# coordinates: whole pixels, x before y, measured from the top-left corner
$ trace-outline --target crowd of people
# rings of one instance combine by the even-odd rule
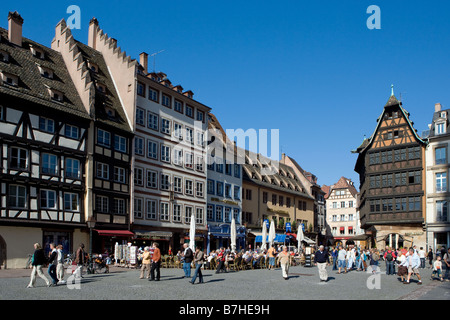
[[[310,257],[318,269],[319,276],[321,281],[328,281],[327,265],[332,265],[332,270],[339,274],[344,274],[355,271],[370,271],[375,274],[380,271],[379,264],[384,261],[386,268],[386,275],[398,275],[402,283],[409,285],[412,277],[417,277],[417,284],[422,285],[420,270],[426,268],[426,260],[432,272],[431,279],[437,276],[440,281],[449,281],[450,265],[450,247],[447,251],[443,248],[433,254],[431,247],[427,253],[423,248],[412,247],[396,249],[388,247],[380,251],[376,248],[368,249],[353,245],[332,247],[328,248],[322,245],[317,248],[309,247]],[[242,250],[237,251],[222,247],[217,250],[213,250],[208,254],[199,248],[193,251],[186,242],[176,255],[181,263],[184,273],[183,278],[189,278],[190,283],[195,284],[197,278],[199,283],[203,283],[202,269],[210,269],[214,267],[216,273],[228,273],[233,266],[236,270],[238,264],[246,269],[265,268],[272,271],[277,267],[281,267],[282,276],[285,280],[289,280],[289,267],[305,261],[306,253],[305,249],[298,251],[295,247],[291,250],[286,246],[272,244],[268,249],[258,247],[254,249]],[[39,243],[34,244],[35,251],[32,257],[32,270],[30,280],[27,288],[35,288],[36,276],[42,278],[49,287],[64,283],[64,256],[61,245],[50,244],[50,251],[48,257]],[[140,278],[155,281],[160,281],[161,255],[158,243],[154,242],[151,247],[145,247],[138,255],[140,270]],[[84,244],[80,244],[75,255],[72,272],[76,279],[81,277],[88,258],[84,249]],[[94,263],[108,267],[101,255],[97,255]],[[43,267],[49,265],[47,270],[50,280],[43,274]],[[194,275],[191,276],[191,267],[194,267]]]

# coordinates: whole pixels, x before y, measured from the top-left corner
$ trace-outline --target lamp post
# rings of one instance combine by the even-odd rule
[[[95,226],[96,222],[96,219],[92,216],[90,216],[87,221],[87,225],[90,230],[90,239],[89,254],[89,258],[91,261],[92,255],[92,231]]]

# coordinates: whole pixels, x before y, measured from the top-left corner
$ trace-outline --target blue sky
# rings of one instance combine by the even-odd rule
[[[449,71],[448,55],[450,47],[450,3],[446,1],[383,1],[379,0],[329,1],[176,1],[128,1],[126,8],[123,1],[19,1],[2,5],[0,12],[0,27],[7,28],[7,12],[17,10],[25,20],[23,28],[24,36],[49,46],[54,35],[54,26],[63,18],[68,19],[67,6],[74,4],[81,8],[81,30],[72,30],[78,40],[87,43],[88,21],[95,16],[106,33],[118,40],[119,46],[135,59],[143,51],[150,54],[163,50],[156,58],[156,70],[165,72],[173,84],[179,84],[195,93],[195,99],[211,107],[224,128],[237,129],[279,129],[281,150],[295,159],[304,169],[317,175],[321,184],[334,184],[342,175],[351,178],[359,188],[359,176],[353,171],[357,156],[351,153],[362,141],[365,134],[368,138],[375,128],[377,119],[389,97],[391,83],[398,99],[401,95],[405,109],[410,112],[415,128],[421,133],[431,121],[435,103],[440,102],[446,108],[450,108]],[[369,30],[365,24],[370,15],[365,12],[370,5],[377,5],[381,10],[381,30]]]

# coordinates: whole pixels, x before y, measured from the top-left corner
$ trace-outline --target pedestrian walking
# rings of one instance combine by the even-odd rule
[[[48,271],[47,271],[50,276],[52,280],[52,282],[51,286],[56,286],[58,282],[57,273],[56,274],[57,264],[57,252],[56,247],[54,243],[50,243],[50,250],[51,250],[49,259],[48,260],[49,265],[48,267]]]
[[[83,266],[85,263],[86,258],[85,256],[84,245],[85,244],[81,243],[78,248],[76,254],[75,259],[75,263],[77,266],[77,267],[74,273],[75,278],[82,278]]]
[[[344,269],[344,273],[347,273],[346,260],[347,253],[345,249],[341,246],[339,247],[338,256],[338,274],[341,274],[341,270],[342,268]]]
[[[183,263],[184,277],[189,278],[191,278],[191,265],[193,258],[193,252],[192,250],[187,243],[184,243],[183,245],[184,249],[183,256],[184,258]]]
[[[415,249],[411,248],[410,247],[409,254],[406,258],[408,269],[408,274],[407,281],[403,283],[408,284],[410,283],[410,279],[413,274],[417,276],[419,281],[418,280],[418,285],[422,285],[421,277],[419,271],[420,263],[420,259],[418,255],[414,250]]]
[[[150,278],[151,259],[151,255],[149,249],[149,247],[145,247],[142,256],[142,262],[140,275],[140,279],[144,279],[144,277],[148,279]]]
[[[450,281],[449,275],[450,271],[450,247],[445,254],[443,258],[445,267],[446,269],[445,275],[446,281]]]
[[[433,271],[431,275],[431,280],[434,280],[434,276],[435,274],[439,277],[441,282],[445,281],[444,280],[443,278],[442,265],[442,261],[440,256],[439,255],[433,265]]]
[[[59,283],[63,284],[65,283],[64,278],[64,272],[65,274],[64,265],[64,259],[63,246],[60,244],[56,247],[57,251],[57,260],[56,275]]]
[[[353,264],[355,260],[356,256],[355,255],[355,249],[351,246],[350,246],[347,251],[347,257],[346,255],[347,263],[347,271],[349,271],[353,269]]]
[[[325,282],[328,281],[328,274],[326,268],[326,266],[330,264],[328,252],[325,251],[323,245],[320,245],[318,250],[317,250],[315,254],[314,261],[315,265],[318,267],[320,280],[321,282]]]
[[[158,242],[153,242],[152,246],[153,248],[153,254],[151,259],[152,263],[151,269],[150,272],[151,276],[149,280],[150,281],[160,281],[160,275],[161,255]],[[190,267],[189,269],[189,275],[190,273]],[[156,278],[155,275],[155,270],[156,272]]]
[[[398,265],[398,271],[397,275],[400,276],[401,280],[401,282],[405,282],[406,279],[408,274],[408,268],[406,265],[406,257],[399,249],[398,254],[396,261]]]
[[[333,271],[338,270],[338,255],[339,251],[337,247],[334,247],[332,250],[331,254],[333,262],[333,267],[332,269]]]
[[[203,251],[198,247],[196,247],[196,252],[195,252],[193,261],[195,265],[195,270],[194,275],[191,281],[190,282],[191,284],[195,284],[195,279],[196,281],[197,277],[199,278],[199,282],[197,283],[203,283],[203,277],[201,269],[202,268],[205,261],[205,255]]]
[[[269,260],[269,264],[268,269],[270,270],[274,270],[275,266],[275,262],[276,256],[277,253],[275,249],[274,245],[273,243],[270,249],[269,247],[268,254]]]
[[[420,268],[425,269],[426,261],[426,253],[424,249],[422,248],[424,247],[420,247],[420,251],[419,249],[418,253],[420,260]]]
[[[370,265],[373,274],[376,274],[378,268],[378,264],[380,259],[380,254],[376,248],[373,248],[370,257]]]
[[[217,255],[217,259],[218,263],[217,267],[216,272],[217,273],[227,272],[225,268],[225,264],[226,254],[225,249],[222,247],[221,247]]]
[[[386,275],[394,275],[395,273],[395,267],[394,262],[396,258],[396,254],[395,253],[392,249],[391,247],[386,247],[386,252],[385,250],[384,258],[386,266]]]
[[[35,287],[36,279],[36,275],[37,275],[46,282],[47,287],[48,287],[52,284],[51,283],[47,278],[42,271],[43,266],[46,265],[47,261],[44,251],[39,243],[35,243],[34,246],[35,251],[32,257],[32,263],[31,261],[32,269],[31,275],[30,277],[30,281],[27,287],[28,288],[33,288]]]
[[[431,247],[430,246],[427,256],[429,262],[430,268],[430,269],[433,268],[433,261],[434,255]]]
[[[285,280],[288,280],[288,276],[290,263],[290,254],[289,254],[287,246],[283,246],[283,247],[282,251],[278,254],[277,259],[277,265],[278,263],[281,267],[282,271],[282,275]]]

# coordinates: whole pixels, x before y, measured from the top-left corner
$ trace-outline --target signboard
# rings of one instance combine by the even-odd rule
[[[130,264],[136,264],[137,262],[137,247],[135,246],[130,246]]]
[[[292,223],[288,222],[286,224],[286,232],[291,232],[291,224]]]

